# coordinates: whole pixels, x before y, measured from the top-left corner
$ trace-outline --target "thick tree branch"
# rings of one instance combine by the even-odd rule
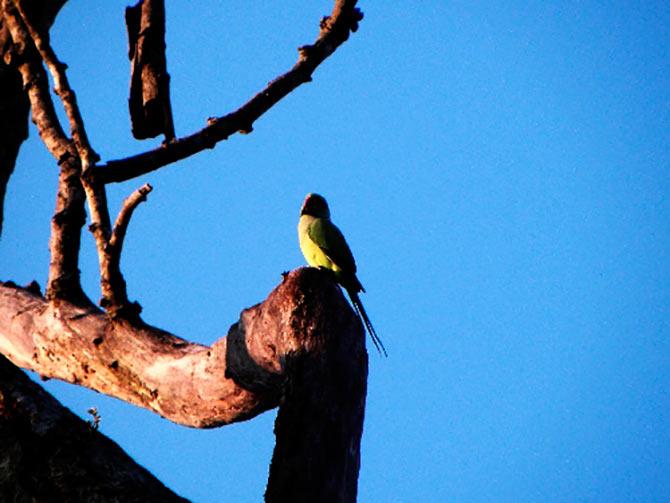
[[[75,501],[132,503],[167,503],[188,501],[173,493],[145,469],[136,463],[116,444],[66,409],[0,354],[0,467],[0,493],[2,501],[67,502]]]
[[[365,408],[368,362],[363,339],[342,337],[329,339],[327,348],[318,358],[292,357],[287,362],[287,382],[284,388],[284,396],[275,424],[276,440],[265,497],[266,502],[356,502],[360,461],[360,446]]]
[[[250,133],[255,121],[283,98],[302,84],[311,81],[311,76],[315,69],[343,43],[348,39],[349,33],[357,30],[362,14],[355,6],[357,0],[336,0],[332,15],[322,20],[319,36],[314,44],[301,47],[298,61],[291,70],[270,82],[268,86],[236,111],[222,117],[209,120],[207,126],[194,134],[175,140],[153,150],[123,159],[110,161],[94,169],[95,178],[103,184],[125,181],[145,174],[209,148],[213,148],[216,144],[237,132]]]
[[[329,273],[310,268],[302,268],[290,273],[263,303],[243,311],[239,322],[232,326],[227,337],[221,339],[210,347],[188,342],[164,331],[148,326],[110,318],[94,308],[85,309],[62,302],[55,306],[25,290],[6,285],[0,286],[0,351],[18,366],[35,371],[44,376],[79,384],[151,410],[174,422],[198,428],[212,427],[249,418],[277,405],[285,378],[287,361],[296,355],[321,353],[327,341],[355,339],[364,345],[364,336],[360,323]]]
[[[13,170],[20,146],[28,135],[28,118],[29,104],[22,88],[20,76],[16,69],[0,61],[0,236],[2,233],[2,229],[6,188]]]

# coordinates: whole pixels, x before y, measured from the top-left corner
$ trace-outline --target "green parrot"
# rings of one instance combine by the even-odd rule
[[[383,344],[377,335],[361,302],[358,293],[365,290],[356,275],[356,264],[351,251],[341,231],[331,222],[329,208],[325,198],[318,194],[310,193],[306,197],[301,208],[298,230],[300,248],[307,262],[310,266],[329,270],[333,272],[338,283],[346,290],[359,317],[368,331],[377,350],[381,354],[388,356]]]

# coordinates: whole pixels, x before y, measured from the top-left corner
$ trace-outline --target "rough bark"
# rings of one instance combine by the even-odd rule
[[[65,134],[57,118],[48,87],[48,80],[35,45],[31,39],[15,3],[9,0],[2,0],[3,24],[11,41],[11,49],[5,53],[5,59],[10,65],[15,66],[23,84],[24,92],[30,102],[33,122],[36,126],[41,139],[60,165],[59,188],[57,192],[55,212],[51,222],[49,279],[47,285],[47,296],[51,299],[66,298],[84,305],[87,300],[80,287],[78,266],[81,228],[85,222],[84,203],[84,194],[80,181],[81,163],[75,147]],[[38,11],[31,8],[31,2],[20,2],[21,12],[33,14],[32,26],[44,26]]]
[[[286,365],[287,381],[275,425],[276,440],[265,497],[267,502],[356,502],[360,459],[360,446],[365,408],[368,358],[364,346],[364,338],[329,337],[326,349],[315,358],[307,358],[301,355],[288,358]],[[329,327],[324,326],[322,330],[327,331]]]
[[[174,139],[174,130],[169,89],[170,76],[167,71],[165,36],[165,9],[163,0],[141,0],[137,5],[126,8],[126,23],[129,42],[129,58],[131,62],[131,77],[129,105],[133,136],[138,139],[152,138],[164,133],[166,141]]]
[[[266,494],[266,501],[324,501],[352,502],[356,500],[367,377],[367,357],[363,327],[329,272],[310,268],[301,268],[289,273],[264,302],[242,312],[240,320],[231,327],[227,336],[209,347],[191,343],[156,328],[113,319],[92,307],[87,309],[60,301],[57,306],[45,301],[36,291],[0,283],[0,351],[17,365],[51,377],[82,385],[149,409],[172,421],[193,427],[206,428],[244,420],[280,404],[275,427],[276,441]]]
[[[242,312],[239,322],[231,327],[229,337],[220,339],[210,347],[192,343],[151,326],[112,318],[92,307],[81,307],[62,301],[54,306],[30,291],[5,284],[0,286],[0,351],[18,366],[38,372],[42,376],[79,384],[151,410],[174,422],[200,428],[216,426],[246,419],[277,405],[289,355],[322,352],[325,338],[360,337],[357,319],[329,273],[304,267],[290,273],[264,302]],[[239,342],[232,349],[228,346],[229,338]],[[270,383],[259,389],[258,384]]]
[[[0,14],[0,234],[1,236],[4,211],[4,202],[7,186],[12,173],[18,152],[21,145],[28,135],[27,123],[29,106],[27,98],[22,86],[21,79],[15,64],[10,64],[11,58],[15,48],[8,29]],[[50,27],[56,15],[66,0],[23,0],[25,7],[38,21],[40,25],[46,28]]]
[[[146,502],[167,503],[188,501],[176,495],[124,453],[119,446],[65,408],[0,354],[0,501],[31,502],[119,502]]]
[[[112,229],[103,184],[130,179],[213,146],[236,132],[251,133],[254,121],[301,84],[311,81],[312,72],[355,31],[362,16],[354,0],[336,0],[331,16],[323,18],[316,43],[300,48],[298,63],[233,113],[209,121],[205,129],[149,152],[96,167],[98,159],[87,139],[83,121],[62,65],[49,45],[48,28],[65,0],[0,0],[0,50],[7,66],[0,67],[0,86],[9,86],[9,96],[27,96],[39,135],[60,166],[59,187],[50,243],[51,261],[46,300],[37,291],[0,283],[0,350],[16,364],[39,373],[88,387],[151,410],[177,423],[203,428],[244,420],[281,403],[275,429],[277,438],[266,496],[268,501],[355,501],[367,371],[364,330],[329,273],[307,268],[290,273],[263,303],[244,311],[225,337],[210,347],[191,343],[142,322],[127,297],[118,261],[130,215],[151,188],[145,187],[130,196]],[[126,461],[97,443],[87,443],[80,430],[63,426],[49,400],[32,401],[20,397],[21,377],[5,369],[4,361],[0,365],[0,442],[7,436],[8,457],[0,460],[27,470],[13,487],[12,499],[28,499],[64,501],[170,501],[173,496],[132,468],[108,487],[62,468],[68,464],[95,479],[104,467],[119,465],[124,472]],[[79,284],[78,258],[85,197],[88,201],[101,268],[104,314],[87,300]],[[25,135],[26,100],[17,99],[9,108],[13,118],[4,126],[18,125],[15,138],[0,139],[0,168],[0,204],[20,144]],[[43,64],[49,70],[69,121],[71,139],[67,136],[56,115]],[[137,499],[120,491],[128,478],[142,479]],[[150,19],[137,30],[138,46],[152,23]],[[43,483],[24,484],[26,477],[43,477]],[[81,496],[66,496],[65,485]],[[142,77],[142,87],[152,79]]]

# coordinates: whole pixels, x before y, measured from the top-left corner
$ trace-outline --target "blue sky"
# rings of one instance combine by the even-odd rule
[[[155,188],[132,220],[122,262],[131,297],[140,301],[147,321],[188,339],[209,344],[225,334],[242,309],[264,299],[285,271],[303,265],[295,234],[299,207],[306,192],[322,192],[354,252],[367,293],[362,299],[391,356],[384,360],[372,353],[359,489],[361,501],[670,501],[670,5],[666,2],[500,2],[361,2],[365,17],[358,32],[315,72],[314,81],[295,92],[258,121],[251,136],[234,136],[214,149],[135,181],[109,187],[113,215],[130,192],[148,180]],[[315,39],[319,17],[331,10],[328,2],[199,2],[168,3],[168,61],[177,135],[202,128],[207,118],[230,112],[295,63],[298,47]],[[96,405],[102,416],[101,429],[174,490],[196,502],[261,500],[273,445],[274,410],[245,423],[205,432],[176,426],[148,412],[76,387],[51,381],[45,386],[78,415]],[[67,64],[94,147],[106,161],[148,149],[157,142],[131,139],[126,103],[129,74],[122,2],[89,3],[71,0],[58,19],[52,35],[55,50]],[[32,130],[9,186],[4,236],[0,242],[0,271],[4,279],[45,282],[48,264],[47,242],[57,176],[56,166]],[[93,298],[99,297],[93,240],[86,232],[82,255],[83,284]]]

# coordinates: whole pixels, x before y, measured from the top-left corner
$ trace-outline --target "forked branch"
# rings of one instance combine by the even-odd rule
[[[2,0],[3,21],[10,33],[13,43],[12,58],[15,62],[31,107],[32,119],[44,144],[60,165],[59,188],[57,195],[55,212],[51,222],[49,275],[47,286],[47,299],[66,299],[86,304],[87,300],[81,289],[78,269],[81,229],[85,221],[84,196],[80,180],[81,164],[76,150],[66,135],[57,117],[48,87],[48,79],[34,45],[12,0]]]
[[[91,230],[95,238],[101,274],[102,305],[114,316],[136,316],[139,312],[137,304],[128,303],[125,283],[119,267],[121,244],[131,214],[141,199],[133,202],[132,208],[122,207],[121,229],[115,240],[116,245],[111,245],[112,231],[104,185],[96,182],[90,175],[92,167],[99,158],[90,144],[74,92],[70,86],[65,70],[66,66],[59,61],[49,42],[48,34],[40,32],[28,17],[19,0],[11,0],[15,10],[9,4],[10,0],[5,0],[6,15],[15,43],[19,40],[25,49],[34,46],[51,74],[55,85],[55,92],[61,99],[69,121],[72,143],[66,136],[56,115],[48,88],[48,82],[40,61],[35,58],[26,58],[24,77],[24,82],[31,82],[35,89],[31,102],[34,117],[40,117],[35,122],[46,144],[48,138],[52,145],[50,149],[57,158],[74,166],[62,165],[59,192],[59,196],[69,188],[66,184],[77,185],[80,192],[83,185],[91,216]],[[62,263],[62,253],[52,254],[52,266],[58,268]],[[140,192],[143,198],[150,189],[143,187]],[[77,241],[77,249],[68,253],[79,253]],[[61,236],[60,242],[69,236]],[[26,49],[25,53],[30,55],[30,51]]]

